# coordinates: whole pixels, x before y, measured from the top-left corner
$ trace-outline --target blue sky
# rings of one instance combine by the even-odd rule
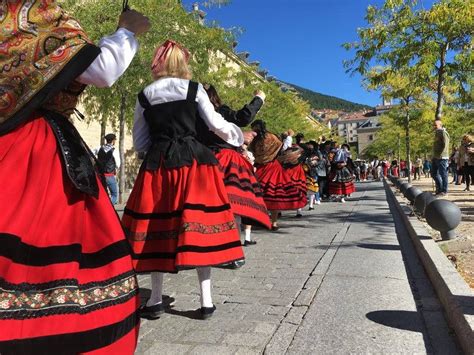
[[[207,14],[206,21],[217,21],[223,28],[241,27],[244,31],[239,37],[237,51],[247,51],[251,53],[249,61],[259,61],[264,69],[277,78],[321,93],[373,106],[381,102],[380,94],[376,92],[366,92],[361,85],[360,77],[350,77],[343,68],[343,60],[350,59],[351,54],[341,47],[343,43],[357,40],[356,29],[365,25],[364,16],[368,4],[383,5],[383,0],[233,0],[229,5],[219,8],[203,9]],[[194,1],[186,0],[182,2],[189,8]],[[424,0],[424,5],[429,6],[434,0]]]

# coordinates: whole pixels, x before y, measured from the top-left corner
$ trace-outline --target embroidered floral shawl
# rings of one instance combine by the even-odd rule
[[[0,0],[0,134],[5,133],[27,119],[34,110],[45,105],[49,100],[56,106],[60,105],[58,98],[69,106],[75,107],[78,92],[77,83],[73,85],[75,89],[72,95],[65,95],[66,87],[89,66],[100,52],[98,48],[92,45],[77,21],[71,17],[52,0]],[[62,111],[59,107],[58,112]]]

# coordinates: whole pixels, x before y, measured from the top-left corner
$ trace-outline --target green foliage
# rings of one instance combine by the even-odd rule
[[[84,101],[90,120],[99,120],[104,119],[117,125],[120,114],[121,97],[125,96],[125,116],[129,130],[133,119],[136,94],[152,81],[150,67],[153,54],[157,46],[167,39],[174,39],[188,48],[192,54],[191,63],[193,74],[193,80],[210,83],[216,86],[224,102],[235,109],[240,108],[251,99],[255,89],[262,89],[267,95],[267,101],[258,116],[268,122],[269,128],[278,132],[290,128],[315,136],[320,134],[320,129],[312,124],[305,118],[310,112],[309,104],[292,93],[283,93],[276,84],[264,81],[256,75],[254,68],[244,67],[242,71],[234,71],[226,65],[227,58],[221,54],[231,55],[234,33],[217,27],[206,27],[199,24],[192,15],[185,11],[178,0],[135,0],[130,4],[132,8],[145,14],[151,19],[152,31],[139,38],[140,49],[128,70],[112,88],[101,89],[92,87],[87,89]],[[91,38],[96,42],[103,36],[115,31],[121,8],[116,0],[91,0],[86,2],[77,2],[73,0],[63,0],[65,8],[77,18]],[[223,5],[229,1],[211,1],[209,5]]]
[[[345,100],[332,96],[326,95],[312,91],[308,89],[289,83],[287,84],[295,88],[297,92],[301,95],[301,98],[307,101],[313,109],[329,109],[348,112],[353,112],[360,111],[366,109],[371,109],[371,107],[369,106],[356,103]]]
[[[392,152],[394,157],[398,157],[398,149],[400,146],[400,155],[404,160],[406,156],[406,148],[403,139],[405,133],[403,127],[404,112],[399,109],[395,109],[382,116],[380,121],[382,129],[377,134],[374,143],[369,146],[365,152],[368,157],[388,157],[388,153]],[[432,124],[432,112],[434,104],[423,108],[419,107],[413,107],[410,114],[411,148],[411,158],[412,162],[416,156],[425,157],[431,156],[434,135]],[[443,124],[450,136],[451,144],[450,151],[453,146],[459,146],[463,135],[467,133],[474,134],[474,112],[456,108],[448,107],[443,120]]]
[[[381,90],[384,96],[399,100],[400,104],[398,108],[382,119],[382,129],[378,132],[376,141],[368,148],[367,154],[372,155],[387,156],[388,152],[400,153],[401,157],[408,159],[418,155],[430,155],[433,135],[431,125],[432,119],[446,113],[443,121],[450,134],[453,143],[457,144],[461,135],[468,132],[474,123],[465,124],[467,118],[472,116],[470,111],[461,109],[472,106],[472,36],[474,30],[474,18],[472,14],[472,1],[458,0],[442,0],[426,10],[417,6],[417,0],[386,0],[381,7],[369,6],[366,15],[367,27],[358,30],[359,41],[354,43],[345,43],[344,48],[354,51],[354,57],[344,63],[348,72],[362,74],[367,90]],[[405,141],[400,143],[402,135]],[[444,108],[445,101],[449,106]]]
[[[472,1],[460,0],[441,0],[427,10],[417,7],[417,0],[386,0],[382,7],[369,6],[366,15],[367,27],[358,29],[359,42],[343,44],[345,48],[354,51],[354,58],[344,63],[349,73],[359,73],[366,78],[366,85],[369,89],[377,87],[372,79],[367,81],[375,64],[395,73],[401,69],[405,74],[410,67],[412,79],[424,92],[429,93],[436,98],[436,116],[440,117],[444,101],[464,104],[468,102],[467,97],[472,97],[472,34],[474,30],[474,18],[472,14]]]

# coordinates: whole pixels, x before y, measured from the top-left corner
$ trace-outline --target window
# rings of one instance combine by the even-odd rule
[[[373,135],[369,135],[368,139],[369,137],[369,141],[372,141],[373,139]]]

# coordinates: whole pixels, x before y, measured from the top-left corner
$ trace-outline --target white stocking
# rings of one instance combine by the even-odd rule
[[[237,215],[233,215],[235,216],[235,220],[238,232],[239,232],[239,236],[241,236],[241,216]]]
[[[252,229],[251,225],[246,225],[245,228],[245,240],[247,241],[251,241],[251,227]]]
[[[198,279],[200,284],[201,300],[201,307],[205,307],[208,308],[213,307],[212,297],[211,292],[211,267],[197,267],[196,270],[198,275]]]
[[[157,304],[162,303],[163,282],[163,278],[164,274],[160,272],[152,272],[151,275],[151,279],[152,291],[150,297],[147,302],[146,306],[150,307]]]
[[[315,207],[314,206],[315,195],[309,195],[309,207],[311,208]]]

